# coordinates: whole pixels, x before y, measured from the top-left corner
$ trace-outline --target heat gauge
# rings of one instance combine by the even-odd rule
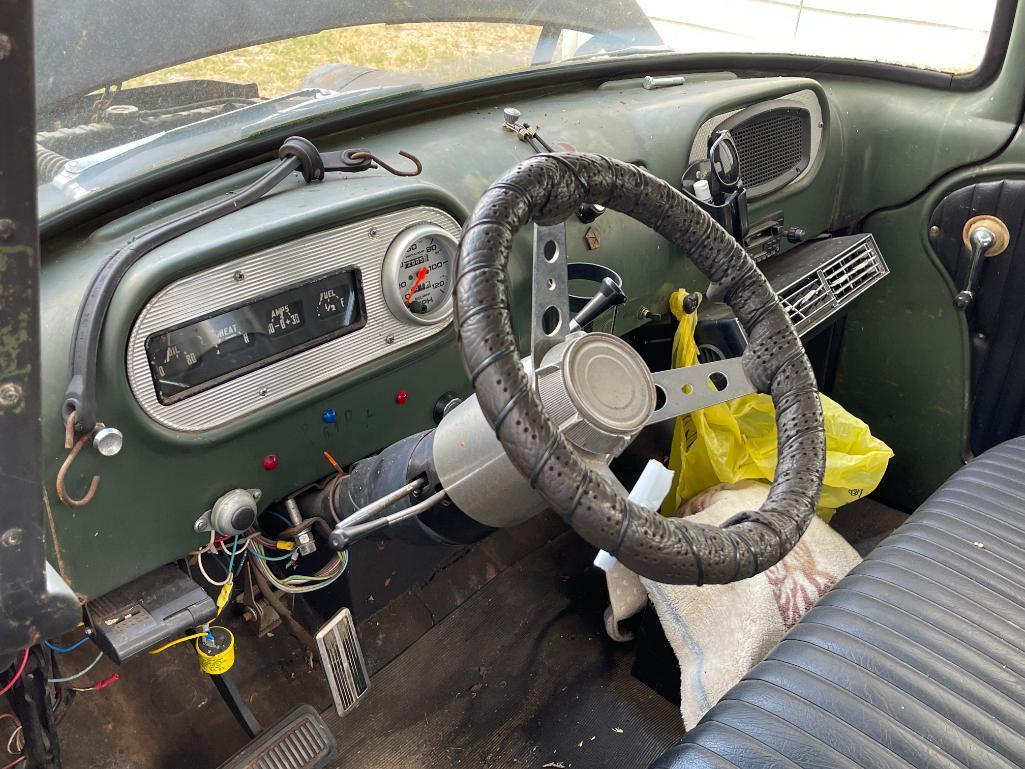
[[[439,226],[432,224],[417,224],[399,233],[389,246],[385,259],[382,278],[385,297],[392,312],[401,319],[414,324],[426,325],[449,321],[452,313],[453,266],[456,258],[457,242],[454,236]]]

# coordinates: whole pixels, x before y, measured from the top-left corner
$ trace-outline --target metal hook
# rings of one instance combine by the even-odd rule
[[[417,157],[410,153],[400,149],[399,155],[408,159],[414,163],[415,167],[415,171],[400,171],[369,152],[363,151],[353,151],[350,156],[354,160],[369,159],[385,170],[394,175],[402,177],[410,177],[419,175],[422,171],[422,163]]]
[[[82,497],[77,499],[70,496],[67,491],[65,484],[66,475],[74,461],[84,446],[92,440],[92,435],[88,433],[82,436],[71,446],[71,442],[74,438],[75,422],[75,414],[73,410],[68,416],[65,427],[65,433],[66,447],[70,447],[70,452],[58,472],[56,480],[56,492],[60,501],[68,507],[81,508],[88,504],[95,496],[100,480],[99,475],[94,475],[86,494]]]

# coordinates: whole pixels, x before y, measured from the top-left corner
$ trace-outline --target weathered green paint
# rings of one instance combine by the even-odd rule
[[[32,319],[28,310],[22,310],[0,328],[0,383],[12,382],[23,388],[31,370],[29,359],[22,352],[22,348],[29,342],[32,331]],[[31,285],[26,284],[19,275],[18,262],[30,261],[34,254],[33,249],[25,246],[0,247],[0,307],[20,307],[25,305],[25,296],[32,296]],[[20,412],[25,406],[24,398],[19,400],[10,410]],[[0,411],[5,409],[0,403]]]
[[[118,291],[103,331],[100,372],[100,418],[125,432],[125,448],[118,456],[106,459],[85,451],[67,480],[72,493],[80,493],[94,472],[102,477],[96,500],[79,511],[55,505],[59,541],[74,589],[95,596],[202,543],[191,524],[222,492],[237,486],[262,488],[265,501],[276,499],[331,472],[321,453],[325,448],[344,464],[376,451],[407,434],[430,427],[432,405],[445,390],[469,391],[452,331],[223,428],[200,435],[182,435],[156,426],[142,413],[130,393],[124,368],[125,341],[140,307],[166,283],[214,263],[306,233],[415,203],[435,204],[462,221],[491,180],[529,154],[529,149],[501,127],[501,107],[513,102],[542,126],[547,140],[640,162],[665,179],[681,176],[694,131],[707,116],[749,101],[816,85],[800,78],[748,81],[711,78],[685,88],[651,92],[640,88],[571,90],[559,94],[519,96],[403,124],[400,120],[363,133],[341,134],[321,147],[369,146],[387,158],[406,148],[424,160],[424,175],[411,181],[378,174],[337,175],[317,185],[287,184],[265,200],[159,248],[131,270]],[[235,188],[260,172],[260,168],[141,209],[97,228],[47,244],[43,282],[45,459],[49,486],[65,454],[58,414],[67,377],[68,340],[77,305],[91,275],[118,244],[152,222]],[[619,311],[618,333],[634,327],[639,306],[664,307],[669,294],[681,285],[704,288],[695,270],[658,237],[626,216],[610,213],[597,221],[603,247],[590,253],[582,242],[586,227],[575,221],[568,226],[572,257],[609,263],[622,274],[631,301]],[[510,272],[519,332],[524,335],[529,294],[530,233],[520,234]],[[817,231],[829,225],[830,203],[814,186],[792,191],[794,221]],[[818,175],[830,189],[836,182],[839,147],[834,145]],[[325,429],[319,414],[329,406],[352,418]],[[265,472],[259,462],[270,451],[281,457],[277,471]],[[409,403],[397,407],[392,396],[400,388],[410,393]],[[128,543],[134,556],[122,557]]]
[[[468,391],[452,331],[208,434],[185,436],[157,427],[144,416],[130,394],[124,369],[124,346],[133,320],[147,299],[166,283],[203,267],[295,236],[413,203],[433,203],[462,221],[483,190],[500,173],[528,155],[529,149],[501,128],[501,107],[516,105],[551,143],[642,162],[655,174],[674,183],[683,171],[694,132],[707,116],[806,87],[828,96],[826,147],[818,167],[802,183],[753,206],[751,220],[783,208],[788,221],[815,233],[847,225],[878,209],[902,205],[956,167],[993,155],[1013,132],[1025,74],[1012,66],[984,91],[961,95],[879,81],[830,79],[697,77],[683,87],[646,92],[636,86],[562,88],[555,92],[514,94],[349,131],[317,142],[324,149],[367,145],[386,158],[405,148],[423,159],[424,175],[412,181],[371,174],[336,177],[310,187],[292,184],[253,206],[157,249],[130,272],[117,294],[104,331],[100,364],[100,419],[125,431],[125,451],[108,460],[87,451],[73,470],[68,485],[79,491],[94,471],[103,477],[96,500],[81,511],[55,506],[58,534],[73,587],[89,595],[97,595],[202,543],[191,524],[222,491],[238,486],[261,488],[271,501],[330,472],[321,453],[326,448],[344,464],[373,452],[407,434],[429,427],[432,403],[445,390]],[[964,421],[964,364],[948,287],[927,254],[922,226],[927,204],[921,201],[868,220],[893,268],[893,277],[861,300],[852,312],[838,391],[840,398],[897,448],[893,479],[912,486],[911,497],[928,491],[961,451],[960,427]],[[86,284],[103,259],[134,233],[153,222],[242,185],[263,169],[253,169],[46,243],[43,279],[44,455],[49,486],[64,455],[58,411],[66,381],[69,331]],[[639,306],[661,308],[676,287],[705,288],[695,269],[661,239],[626,217],[612,212],[598,220],[602,249],[588,253],[583,244],[584,225],[569,222],[571,258],[605,262],[622,274],[631,301],[619,313],[618,334],[635,325]],[[519,235],[509,273],[518,330],[525,342],[530,260],[529,234]],[[326,429],[318,417],[327,405],[352,417]],[[268,474],[259,461],[269,451],[280,455],[280,468]],[[1009,61],[1021,61],[1021,20]],[[411,395],[408,404],[397,407],[392,396],[400,387]],[[905,316],[913,320],[903,332],[892,330]],[[935,432],[957,428],[949,442]],[[898,342],[914,342],[911,359]]]

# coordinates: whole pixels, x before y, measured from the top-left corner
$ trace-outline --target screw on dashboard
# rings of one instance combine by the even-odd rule
[[[245,274],[241,271],[235,271],[233,275],[233,279],[237,282],[242,282],[245,278]]]

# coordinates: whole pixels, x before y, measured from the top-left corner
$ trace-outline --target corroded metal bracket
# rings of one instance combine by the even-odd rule
[[[0,121],[0,277],[0,434],[8,439],[0,442],[0,496],[3,500],[3,511],[0,515],[0,669],[5,668],[17,651],[76,627],[82,614],[74,593],[47,563],[41,456],[41,405],[39,315],[39,248],[36,204],[34,71],[33,66],[32,3],[25,0],[0,0],[0,99],[8,119]]]

